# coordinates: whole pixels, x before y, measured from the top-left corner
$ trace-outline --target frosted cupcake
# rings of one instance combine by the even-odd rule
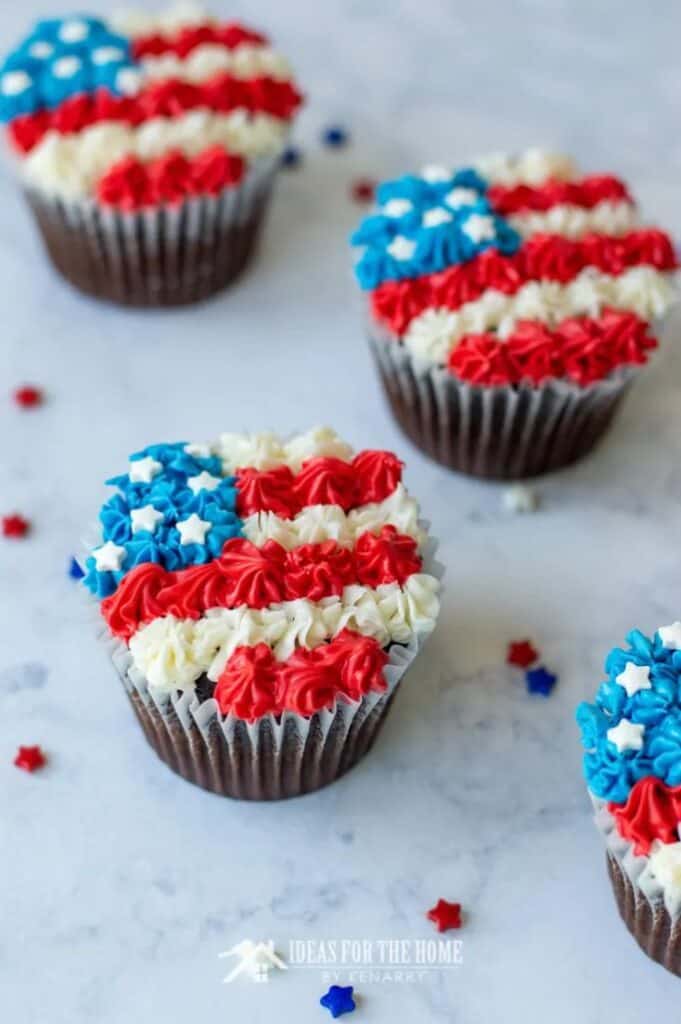
[[[368,300],[370,340],[388,401],[400,425],[413,442],[444,465],[469,473],[498,479],[528,477],[556,469],[585,455],[604,433],[637,372],[656,344],[652,325],[667,311],[673,296],[669,278],[677,263],[669,236],[658,230],[639,226],[635,205],[625,185],[612,175],[580,175],[568,159],[531,149],[517,158],[495,156],[459,170],[437,166],[382,184],[377,191],[378,206],[352,237],[361,251],[355,271]]]
[[[607,680],[600,685],[595,704],[582,704],[576,712],[586,752],[584,760],[585,777],[596,811],[596,823],[606,843],[608,869],[620,914],[639,945],[651,957],[679,976],[681,971],[681,622],[660,628],[651,640],[638,631],[629,633],[627,649],[613,649],[606,662]]]
[[[301,101],[287,64],[261,34],[235,22],[222,23],[189,6],[159,16],[129,15],[109,21],[82,15],[40,21],[6,59],[0,71],[0,115],[6,125],[20,180],[54,265],[73,285],[93,296],[135,306],[178,305],[198,301],[222,289],[244,268],[252,254],[291,121]]]
[[[98,600],[116,667],[150,744],[173,770],[198,785],[224,795],[249,799],[276,799],[313,791],[342,775],[370,750],[400,683],[439,615],[439,585],[424,524],[402,481],[402,462],[389,452],[365,450],[356,454],[333,431],[319,428],[285,442],[271,434],[221,436],[214,444],[156,444],[132,456],[126,473],[109,481],[118,491],[100,510],[101,538],[86,561],[85,585]]]

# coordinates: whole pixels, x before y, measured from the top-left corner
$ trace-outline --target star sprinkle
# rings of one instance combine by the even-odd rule
[[[322,140],[325,145],[331,148],[340,148],[346,145],[349,140],[348,132],[341,125],[333,125],[326,128],[322,134]]]
[[[548,697],[555,686],[558,677],[550,672],[545,667],[541,666],[534,669],[528,670],[525,675],[528,693],[537,694]]]
[[[203,471],[196,476],[187,479],[187,484],[195,495],[204,490],[211,492],[215,490],[221,483],[221,478],[215,476],[205,471]]]
[[[649,666],[639,666],[632,662],[628,662],[623,671],[616,677],[615,682],[624,688],[628,697],[632,697],[641,690],[646,690],[651,689],[650,676],[650,670]]]
[[[502,499],[504,508],[510,512],[518,514],[525,514],[534,512],[538,508],[539,502],[536,492],[527,486],[520,484],[516,484],[504,490]]]
[[[627,719],[623,718],[616,727],[610,728],[607,732],[607,739],[616,746],[619,753],[629,750],[641,750],[643,746],[643,737],[645,730],[645,726],[641,724],[633,723]]]
[[[429,920],[435,923],[439,932],[460,928],[462,924],[461,915],[461,904],[449,902],[443,899],[439,899],[436,905],[428,911],[426,915]]]
[[[508,645],[507,657],[507,663],[524,669],[536,662],[539,656],[538,652],[528,640],[512,642]]]
[[[151,483],[153,479],[163,468],[162,464],[150,456],[135,460],[129,461],[129,478],[132,483]]]
[[[387,247],[387,252],[395,259],[401,261],[410,260],[414,255],[417,245],[415,241],[409,239],[401,235],[397,235]]]
[[[380,212],[386,217],[398,219],[413,211],[413,205],[411,201],[407,199],[394,198],[384,204]]]
[[[281,157],[281,166],[287,169],[295,169],[302,163],[302,155],[300,149],[294,146],[289,146],[284,151]]]
[[[176,527],[180,534],[182,546],[193,543],[203,545],[205,542],[205,536],[212,526],[211,522],[202,520],[196,513],[192,513],[187,519],[176,523]]]
[[[342,987],[344,986],[331,985],[327,993],[320,998],[320,1005],[329,1010],[334,1019],[344,1014],[355,1011],[356,1006],[353,996],[353,986]]]
[[[376,186],[376,182],[370,179],[359,179],[352,183],[351,190],[351,195],[354,201],[358,203],[370,203],[374,198]]]
[[[29,532],[31,527],[30,522],[19,514],[13,514],[2,518],[2,533],[4,537],[12,539],[23,539]]]
[[[184,452],[189,455],[195,458],[210,458],[212,454],[211,447],[208,443],[200,442],[195,442],[184,445]]]
[[[69,564],[68,573],[69,577],[74,580],[77,581],[81,580],[85,575],[85,573],[78,562],[75,557],[72,557]]]
[[[42,390],[34,386],[28,385],[24,385],[14,390],[13,395],[14,402],[19,406],[25,409],[30,409],[35,408],[43,404],[44,398],[44,394]]]
[[[108,541],[98,549],[93,552],[96,568],[99,572],[110,571],[120,571],[123,558],[125,557],[126,551],[125,547],[117,545],[111,541]]]
[[[421,170],[421,177],[430,184],[439,184],[450,180],[452,176],[451,171],[441,165],[428,165]]]
[[[425,211],[422,218],[422,225],[426,228],[433,228],[452,221],[452,213],[443,207],[434,207]]]
[[[13,763],[18,768],[29,773],[33,773],[46,765],[46,758],[42,751],[40,746],[20,746]]]
[[[483,241],[492,240],[496,237],[496,232],[493,217],[479,214],[471,214],[462,225],[462,229],[476,245]]]
[[[143,531],[154,533],[158,524],[163,521],[165,517],[163,513],[156,509],[153,505],[149,504],[138,509],[132,509],[130,513],[132,533],[134,534]]]
[[[462,187],[456,187],[443,198],[447,205],[453,209],[457,209],[469,205],[473,205],[479,200],[479,195],[475,190]]]
[[[671,625],[659,628],[658,632],[663,644],[665,648],[675,650],[681,650],[681,622],[677,620]]]

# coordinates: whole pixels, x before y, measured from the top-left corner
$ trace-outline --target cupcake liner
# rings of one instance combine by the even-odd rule
[[[168,767],[192,783],[220,795],[249,800],[275,800],[301,795],[328,785],[353,767],[372,747],[385,720],[399,686],[428,636],[413,636],[408,645],[393,644],[388,650],[388,663],[383,671],[387,687],[383,693],[372,692],[353,704],[339,699],[333,708],[305,718],[287,710],[279,717],[269,714],[250,724],[231,714],[222,717],[215,699],[200,701],[193,691],[162,696],[154,692],[134,665],[128,647],[103,628],[97,611],[99,631],[149,744]],[[441,579],[444,569],[434,558],[437,542],[430,536],[423,552],[424,570]],[[419,526],[426,532],[429,524],[420,521]],[[95,599],[90,607],[99,609]]]
[[[615,856],[608,851],[607,858],[607,868],[620,915],[632,935],[642,950],[653,960],[661,964],[668,970],[681,977],[681,920],[671,916],[661,898],[651,901],[638,886],[633,883]]]
[[[401,428],[414,444],[437,461],[452,469],[480,477],[502,480],[520,479],[539,475],[564,467],[586,455],[605,433],[630,386],[635,372],[632,368],[623,368],[606,379],[583,388],[564,381],[549,381],[540,387],[525,385],[485,388],[461,382],[443,368],[414,358],[393,336],[373,323],[369,333],[370,344],[390,407]]]
[[[216,197],[192,197],[178,206],[163,206],[131,213],[101,206],[93,199],[63,200],[31,187],[24,190],[54,267],[77,289],[95,297],[134,307],[180,306],[203,300],[223,289],[244,269],[252,254],[264,216],[279,158],[260,159],[251,166],[241,184],[226,189]]]

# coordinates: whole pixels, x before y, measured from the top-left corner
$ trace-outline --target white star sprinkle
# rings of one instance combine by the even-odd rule
[[[113,46],[104,46],[96,49],[92,52],[92,60],[95,65],[102,66],[111,63],[119,62],[124,60],[126,55],[120,48]]]
[[[607,732],[607,739],[614,744],[620,753],[626,750],[641,750],[643,746],[643,737],[645,730],[645,726],[641,724],[637,724],[633,723],[627,719],[622,719],[616,727],[610,728]]]
[[[36,59],[42,60],[50,58],[54,54],[54,49],[53,45],[45,41],[36,41],[29,49],[30,55]]]
[[[156,475],[162,471],[163,467],[161,463],[149,456],[129,462],[129,478],[132,483],[150,483]]]
[[[96,567],[98,571],[120,571],[123,558],[126,553],[126,549],[113,543],[112,541],[108,541],[101,547],[93,552],[95,560]]]
[[[639,666],[632,662],[628,662],[622,672],[617,676],[615,681],[626,690],[628,696],[631,697],[639,691],[651,689],[650,676],[650,668],[647,666]]]
[[[212,525],[209,521],[202,520],[196,513],[192,513],[187,520],[177,522],[176,526],[180,534],[182,545],[187,545],[192,543],[196,543],[201,545],[205,543],[205,537]]]
[[[199,475],[187,479],[187,484],[195,495],[204,490],[209,491],[213,491],[221,484],[221,478],[215,476],[203,470]]]
[[[75,19],[64,22],[59,31],[59,36],[62,41],[68,43],[75,43],[83,41],[89,35],[89,27],[87,23],[80,19]]]
[[[463,224],[462,229],[474,243],[478,244],[483,241],[488,240],[493,240],[496,235],[494,220],[491,216],[476,214],[471,214]]]
[[[673,650],[681,650],[681,622],[677,620],[669,626],[660,627],[658,631],[661,640],[665,648]]]
[[[196,458],[210,458],[212,454],[211,447],[208,443],[200,443],[196,442],[185,445],[184,452],[189,455]]]
[[[428,165],[421,171],[421,178],[432,185],[450,180],[452,176],[451,172],[446,168],[440,165]]]
[[[156,509],[153,505],[150,504],[137,509],[132,509],[130,513],[133,534],[143,531],[147,531],[153,534],[158,524],[163,521],[165,517],[163,513]]]
[[[54,62],[51,66],[52,74],[56,77],[62,79],[71,78],[79,72],[82,66],[82,61],[77,56],[65,56]]]
[[[399,218],[409,213],[413,210],[413,206],[412,202],[406,199],[394,198],[385,203],[380,212],[385,216],[392,218]]]
[[[412,258],[416,249],[417,242],[400,235],[395,237],[387,248],[388,253],[395,259],[401,261],[406,261]]]
[[[119,92],[125,96],[130,96],[135,95],[140,91],[143,81],[143,76],[139,71],[131,67],[126,67],[119,70],[116,76],[116,87]]]
[[[452,190],[444,197],[444,201],[453,209],[458,209],[464,206],[473,205],[479,200],[479,194],[473,189],[459,187]]]
[[[18,95],[23,92],[32,85],[32,78],[24,71],[18,70],[8,72],[2,76],[1,87],[3,95],[12,96]]]
[[[436,227],[445,223],[451,222],[453,218],[451,213],[443,207],[435,207],[426,211],[423,216],[422,221],[423,226],[427,228]]]

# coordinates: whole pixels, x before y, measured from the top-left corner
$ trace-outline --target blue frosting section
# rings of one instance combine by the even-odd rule
[[[652,640],[637,630],[627,635],[628,650],[615,648],[607,658],[605,667],[608,678],[600,686],[594,704],[582,703],[578,708],[576,717],[582,733],[582,742],[587,752],[584,758],[584,771],[589,788],[597,797],[617,803],[625,803],[635,783],[644,776],[655,776],[671,786],[681,785],[681,651],[665,649],[657,633]],[[621,752],[607,737],[608,730],[618,725],[622,718],[645,726],[642,750],[625,749]],[[640,690],[629,697],[625,689],[615,681],[628,662],[649,667],[651,688]]]
[[[377,190],[378,212],[365,218],[351,240],[353,245],[364,247],[364,251],[356,266],[356,274],[362,289],[373,290],[385,281],[398,281],[436,272],[473,259],[491,246],[504,254],[513,254],[521,243],[520,235],[505,220],[494,213],[487,199],[487,183],[474,169],[462,169],[438,181],[411,175],[381,184]]]
[[[0,120],[8,122],[19,116],[32,113],[44,108],[53,109],[71,96],[104,87],[115,94],[120,94],[118,75],[122,70],[136,68],[128,39],[112,33],[105,21],[83,15],[74,15],[67,18],[41,20],[33,30],[5,60],[0,69]]]
[[[118,488],[118,492],[102,508],[99,516],[102,525],[103,543],[109,541],[125,549],[120,571],[97,571],[94,555],[87,559],[84,583],[99,599],[109,596],[127,572],[144,562],[157,562],[170,571],[204,563],[218,556],[227,540],[241,535],[242,523],[236,512],[237,493],[235,477],[223,477],[221,462],[217,457],[197,457],[185,453],[185,442],[174,444],[153,445],[131,456],[131,462],[150,456],[164,467],[147,483],[132,482],[127,474],[110,479],[106,483]],[[193,543],[183,544],[176,523],[186,520],[193,514],[212,524],[206,535],[204,544]],[[152,532],[145,530],[132,533],[131,510],[151,505],[164,516]],[[187,482],[189,478],[198,476],[204,471],[222,480],[214,490],[201,490],[195,494]]]

